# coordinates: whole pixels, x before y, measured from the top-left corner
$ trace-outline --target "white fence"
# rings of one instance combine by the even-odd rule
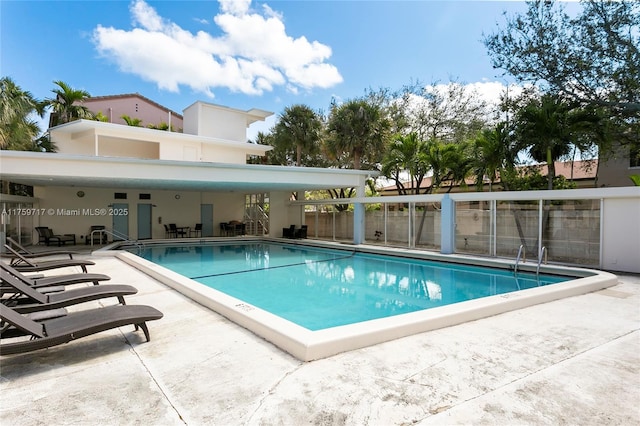
[[[367,209],[364,214],[362,235],[365,243],[447,252],[447,241],[453,241],[453,253],[515,258],[522,244],[528,259],[536,260],[543,246],[547,253],[549,262],[592,267],[617,271],[640,272],[640,187],[615,188],[511,192],[444,194],[413,196],[376,197],[338,200],[340,204],[379,206],[377,210]],[[354,231],[359,221],[353,210],[338,212],[333,207],[338,201],[299,201],[293,204],[304,205],[309,238],[357,242]],[[442,215],[442,203],[453,203],[453,217]],[[453,230],[453,235],[449,235],[449,229]],[[446,226],[452,220],[453,226]]]

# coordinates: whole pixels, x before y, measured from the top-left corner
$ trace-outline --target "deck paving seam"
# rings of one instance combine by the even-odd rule
[[[179,419],[183,424],[187,425],[187,423],[176,406],[171,400],[149,368],[126,335],[120,329],[120,332],[123,336],[125,340],[130,347],[130,351],[135,355],[149,377],[155,385],[158,390],[162,395],[165,400],[173,410]]]
[[[640,329],[636,328],[620,335],[614,337],[601,344],[580,351],[551,364],[525,374],[488,391],[480,393],[472,397],[445,407],[439,407],[442,409],[435,413],[431,413],[431,415],[439,414],[472,401],[482,398],[493,393],[498,392],[507,387],[526,380],[540,374],[545,371],[565,363],[576,359],[586,354],[595,350],[612,344],[617,341],[640,331]]]

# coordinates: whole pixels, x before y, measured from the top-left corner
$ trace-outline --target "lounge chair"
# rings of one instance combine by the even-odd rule
[[[26,258],[37,258],[55,256],[64,255],[68,255],[69,259],[73,259],[73,254],[77,255],[81,253],[74,251],[60,250],[46,251],[37,253],[30,251],[10,237],[6,237],[6,241],[7,241],[9,245],[14,247],[16,251]],[[15,256],[3,253],[2,256],[15,258]]]
[[[54,234],[50,228],[46,227],[37,227],[35,228],[39,235],[39,243],[43,241],[47,247],[54,242],[59,246],[68,242],[72,243],[75,246],[76,242],[75,234],[68,234],[60,235]]]
[[[85,274],[87,270],[86,266],[96,264],[94,262],[86,260],[76,260],[72,259],[66,260],[56,260],[37,262],[26,258],[9,246],[10,245],[4,244],[5,248],[17,259],[11,261],[11,266],[15,269],[21,272],[35,272],[72,266],[80,266]]]
[[[4,305],[0,304],[0,320],[31,336],[31,340],[0,339],[0,355],[8,355],[28,352],[63,344],[84,337],[108,330],[127,325],[134,325],[141,328],[145,335],[146,341],[150,341],[149,330],[145,322],[162,318],[163,314],[153,307],[141,305],[114,305],[101,308],[72,312],[65,316],[36,322],[29,318]]]
[[[123,296],[137,294],[137,289],[129,285],[105,285],[76,288],[56,293],[44,294],[29,286],[21,282],[15,277],[5,271],[0,271],[0,277],[4,285],[12,287],[14,292],[11,297],[3,299],[2,303],[13,308],[17,313],[28,313],[61,308],[86,302],[105,298],[116,297],[120,304],[126,304]]]
[[[102,281],[106,281],[111,279],[108,275],[93,273],[83,273],[67,274],[44,277],[33,278],[25,275],[11,266],[0,262],[0,269],[9,273],[14,276],[22,282],[34,288],[40,288],[54,286],[61,286],[88,282],[92,282],[94,285],[98,285]]]

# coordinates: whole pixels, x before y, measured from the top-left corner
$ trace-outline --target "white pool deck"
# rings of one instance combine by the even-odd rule
[[[551,424],[587,425],[640,424],[640,275],[619,275],[619,284],[603,290],[541,304],[458,325],[422,333],[308,362],[300,361],[265,340],[115,258],[85,256],[97,262],[89,271],[110,274],[112,283],[128,283],[138,288],[139,293],[127,298],[129,304],[150,304],[165,313],[163,319],[149,323],[152,342],[145,342],[142,333],[127,327],[99,334],[53,348],[22,355],[0,357],[0,423],[4,425],[131,425],[352,425]],[[53,273],[74,272],[75,267]]]

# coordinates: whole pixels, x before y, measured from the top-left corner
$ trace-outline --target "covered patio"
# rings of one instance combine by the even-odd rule
[[[193,229],[197,223],[202,224],[201,237],[224,235],[219,223],[244,222],[253,220],[247,208],[263,208],[268,201],[268,226],[252,226],[247,228],[252,235],[280,236],[281,229],[292,224],[301,225],[304,220],[304,206],[291,203],[292,193],[333,188],[358,188],[359,196],[364,196],[365,180],[376,173],[366,171],[201,162],[113,157],[97,157],[62,154],[2,151],[0,155],[2,162],[1,179],[35,187],[33,197],[19,197],[2,194],[0,201],[12,204],[8,212],[14,212],[13,207],[24,209],[3,222],[12,222],[16,232],[27,233],[29,241],[19,236],[23,242],[38,241],[33,228],[46,225],[59,234],[76,234],[80,245],[85,241],[92,226],[103,226],[107,229],[117,230],[128,239],[164,238],[166,233],[164,225],[172,223]]]

